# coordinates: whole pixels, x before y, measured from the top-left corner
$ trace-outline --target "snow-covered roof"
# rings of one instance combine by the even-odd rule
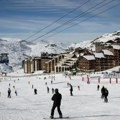
[[[106,50],[102,50],[104,53],[104,55],[112,55],[114,54],[110,51],[105,49]]]
[[[104,54],[102,53],[92,53],[94,54],[96,58],[105,58]]]
[[[120,50],[120,45],[112,45],[113,48],[119,50]]]
[[[88,60],[95,60],[95,56],[93,55],[83,55],[85,56],[82,56]]]

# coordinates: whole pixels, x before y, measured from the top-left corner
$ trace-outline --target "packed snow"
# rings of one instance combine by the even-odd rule
[[[105,79],[103,73],[93,73],[89,75],[89,74],[80,73],[75,76],[64,76],[66,75],[62,73],[60,74],[40,74],[26,75],[22,73],[24,71],[17,71],[16,73],[8,74],[8,77],[0,77],[0,111],[0,120],[44,120],[44,118],[49,118],[53,102],[51,100],[52,94],[53,96],[51,89],[54,88],[58,88],[60,93],[62,94],[61,108],[63,115],[63,117],[70,117],[67,119],[74,120],[119,120],[120,118],[120,106],[119,108],[120,102],[120,77],[116,83],[116,78],[111,78],[111,84],[110,82],[110,78],[105,77]],[[101,99],[101,91],[96,89],[98,84],[100,85],[100,89],[104,86],[109,90],[108,103],[105,103],[103,99]],[[66,84],[69,83],[73,85],[73,96],[70,96],[69,86]],[[11,97],[12,98],[7,98],[7,92],[8,88],[10,88],[12,92]],[[39,94],[35,95],[34,96],[34,88],[36,88]],[[59,117],[59,116],[56,109],[55,112],[55,117]],[[49,93],[47,93],[47,85],[50,89]],[[87,84],[87,81],[89,77],[90,84]],[[18,95],[16,97],[15,90],[17,90]],[[98,78],[100,78],[100,83],[98,83]],[[79,91],[78,86],[80,86],[80,90]],[[54,77],[55,75],[55,79],[54,81]],[[50,83],[53,82],[52,84]]]

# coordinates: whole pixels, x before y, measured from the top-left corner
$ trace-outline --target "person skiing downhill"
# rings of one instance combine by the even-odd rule
[[[72,94],[73,90],[73,87],[70,83],[70,95],[73,96],[73,92]]]
[[[8,98],[11,98],[11,90],[12,89],[8,88]]]
[[[51,110],[51,114],[50,118],[53,119],[54,117],[54,111],[57,106],[58,114],[59,112],[59,117],[62,118],[62,113],[60,109],[61,102],[62,96],[59,92],[57,88],[55,90],[55,94],[53,95],[51,99],[52,99],[53,103],[52,109]]]
[[[97,87],[98,92],[100,87],[98,84]]]
[[[107,102],[108,102],[108,98],[107,98],[109,93],[107,89],[108,88],[105,88],[104,95],[104,101]]]
[[[104,85],[101,89],[101,98],[104,98],[105,89]]]
[[[35,96],[37,93],[37,89],[35,87],[34,92]]]

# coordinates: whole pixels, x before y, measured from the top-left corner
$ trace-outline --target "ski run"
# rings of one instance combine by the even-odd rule
[[[44,120],[44,118],[49,118],[50,116],[52,106],[53,102],[51,98],[53,94],[52,89],[58,88],[60,93],[62,94],[61,108],[62,114],[63,112],[63,117],[70,117],[67,119],[74,120],[119,120],[120,118],[120,79],[112,78],[104,78],[102,74],[91,74],[93,75],[79,73],[75,76],[71,76],[71,80],[69,76],[65,76],[65,74],[62,73],[60,74],[41,75],[39,74],[32,76],[20,76],[13,77],[13,73],[11,77],[1,77],[0,80],[1,80],[0,85],[0,120]],[[106,87],[108,89],[109,93],[108,97],[108,101],[106,104],[102,98],[101,100],[101,90],[102,86]],[[72,84],[73,88],[73,96],[70,96],[69,86],[68,83]],[[8,98],[8,88],[12,89],[11,90],[11,98]],[[59,117],[58,113],[56,108],[54,117]],[[35,96],[34,91],[35,87],[37,89],[37,93]],[[97,88],[98,83],[100,85],[100,89],[98,91]],[[87,83],[88,79],[89,77],[90,84]],[[47,87],[49,87],[49,92],[48,94]],[[15,90],[17,91],[17,95],[15,94]],[[99,81],[98,77],[101,77]],[[14,75],[16,74],[15,72]]]

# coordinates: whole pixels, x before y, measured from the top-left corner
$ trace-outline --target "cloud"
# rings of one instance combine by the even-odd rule
[[[1,11],[0,17],[0,31],[2,34],[3,35],[6,32],[6,35],[10,36],[9,35],[17,36],[19,35],[23,37],[31,34],[34,33],[37,31],[52,23],[67,13],[86,2],[87,0],[86,1],[83,1],[83,0],[0,0],[0,11]],[[63,39],[65,34],[69,34],[74,36],[76,32],[84,33],[86,32],[87,35],[88,33],[102,33],[103,32],[110,31],[111,30],[112,33],[112,30],[117,30],[119,25],[119,12],[118,11],[119,9],[116,8],[111,10],[111,12],[107,11],[104,14],[101,15],[98,15],[93,18],[87,21],[80,23],[83,20],[92,15],[95,15],[103,10],[107,9],[109,7],[113,6],[115,3],[120,2],[118,0],[113,1],[108,5],[107,6],[104,6],[104,8],[98,9],[98,6],[97,6],[95,11],[94,10],[92,11],[87,12],[87,14],[79,18],[81,18],[72,22],[71,24],[73,24],[77,22],[80,23],[79,25],[75,26],[61,33],[63,35]],[[57,23],[51,26],[37,35],[38,36],[60,25],[59,24],[64,23],[65,21],[70,20],[71,18],[75,18],[75,16],[76,16],[86,11],[92,7],[101,2],[104,1],[104,0],[97,0],[96,2],[95,0],[92,0],[83,6],[84,6],[78,9],[71,14],[62,19]],[[105,3],[109,2],[110,0],[105,0]],[[62,28],[61,29],[68,27],[69,25],[66,26]],[[57,39],[57,37],[53,37],[53,39]],[[105,4],[101,4],[101,6]],[[117,19],[117,23],[116,23],[116,19]],[[56,33],[56,31],[52,33]],[[61,37],[59,38],[58,39],[61,39]],[[74,37],[71,37],[70,39]],[[111,20],[112,17],[112,20]]]

